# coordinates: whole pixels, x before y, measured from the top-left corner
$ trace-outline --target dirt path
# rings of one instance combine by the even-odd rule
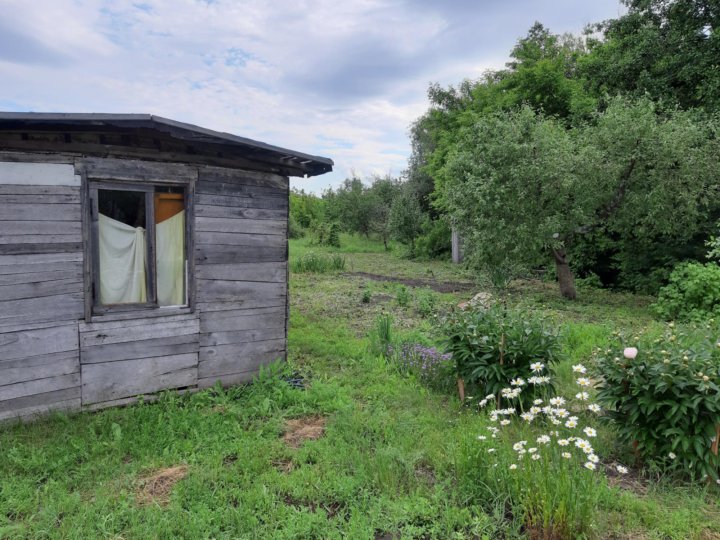
[[[448,293],[466,291],[476,288],[475,284],[468,282],[440,282],[435,280],[404,278],[393,276],[387,276],[363,272],[349,272],[341,275],[360,277],[376,281],[401,283],[407,286],[416,287],[428,287],[437,292],[444,293]]]

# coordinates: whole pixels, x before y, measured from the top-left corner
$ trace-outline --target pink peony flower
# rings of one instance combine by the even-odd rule
[[[624,357],[627,359],[633,359],[637,356],[638,352],[638,349],[634,347],[628,347],[624,349]]]

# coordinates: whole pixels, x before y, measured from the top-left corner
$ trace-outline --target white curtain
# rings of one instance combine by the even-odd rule
[[[101,214],[99,218],[100,291],[101,304],[113,304],[146,302],[146,242],[145,229],[141,227],[135,228]]]
[[[158,305],[165,306],[182,305],[186,304],[184,281],[185,267],[184,247],[185,241],[185,212],[182,211],[156,225],[156,256],[157,290]]]

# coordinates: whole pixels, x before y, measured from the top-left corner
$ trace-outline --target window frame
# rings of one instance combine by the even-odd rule
[[[147,175],[137,170],[136,174],[129,178],[123,174],[100,174],[96,176],[90,171],[83,171],[82,175],[85,186],[83,193],[85,200],[83,216],[85,223],[83,228],[85,249],[85,319],[89,322],[100,320],[116,320],[191,313],[195,311],[194,230],[194,197],[195,179],[186,174],[180,175],[180,179],[171,179],[174,173],[169,170],[165,179],[155,174]],[[147,302],[103,305],[99,299],[99,268],[98,191],[103,189],[121,191],[132,191],[145,193],[146,235],[146,270]],[[155,213],[154,196],[156,187],[168,187],[183,188],[185,200],[185,248],[187,270],[185,280],[185,292],[187,304],[180,306],[159,306],[157,302],[157,278],[155,266]]]

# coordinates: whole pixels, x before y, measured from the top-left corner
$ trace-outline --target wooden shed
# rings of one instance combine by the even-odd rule
[[[79,410],[132,402],[139,395],[150,395],[165,389],[198,389],[220,382],[225,385],[248,381],[261,365],[286,356],[288,320],[288,244],[289,176],[314,176],[333,170],[331,160],[150,115],[88,114],[0,113],[0,420],[58,410]]]

